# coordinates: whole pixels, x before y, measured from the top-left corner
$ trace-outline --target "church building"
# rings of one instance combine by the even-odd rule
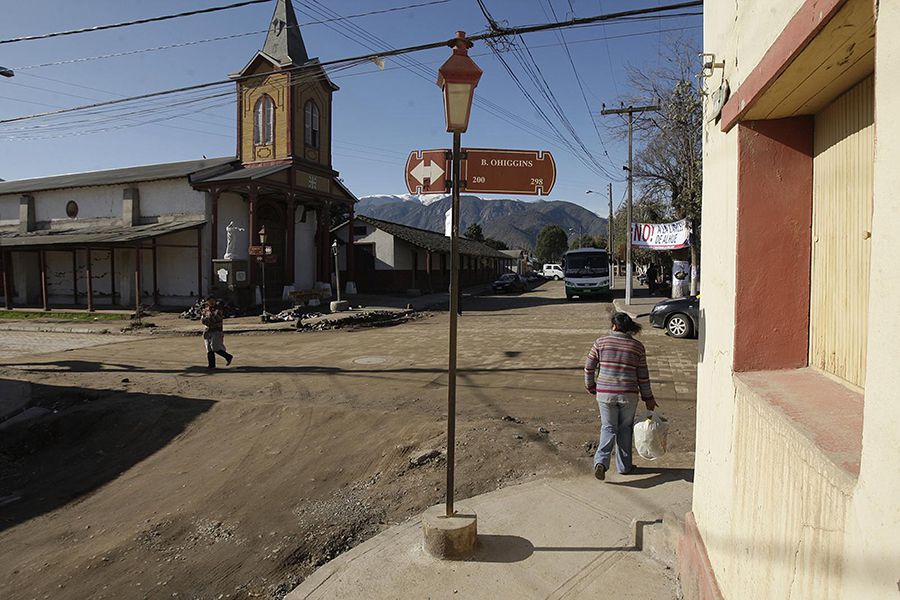
[[[228,295],[244,303],[252,303],[264,289],[268,297],[281,298],[285,290],[309,290],[331,285],[333,268],[331,248],[332,220],[352,219],[355,197],[341,182],[331,163],[332,96],[337,89],[317,60],[308,56],[291,1],[278,0],[263,48],[233,78],[236,83],[237,119],[237,156],[141,166],[13,181],[0,181],[0,296],[5,307],[82,308],[153,306],[160,308],[190,305],[203,295]],[[353,264],[347,268],[352,281]]]

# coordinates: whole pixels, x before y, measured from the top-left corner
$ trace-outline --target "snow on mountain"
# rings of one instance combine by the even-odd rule
[[[398,202],[414,202],[427,206],[450,196],[447,194],[431,194],[423,195],[403,194],[399,195],[391,194],[379,194],[360,197],[360,204],[367,206],[378,206]]]

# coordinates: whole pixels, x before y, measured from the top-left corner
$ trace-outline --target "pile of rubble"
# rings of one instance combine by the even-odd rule
[[[202,310],[208,299],[206,298],[200,298],[196,303],[181,314],[180,318],[188,319],[194,321],[200,320]],[[229,318],[242,316],[242,312],[239,308],[228,302],[219,299],[219,305],[222,309],[225,318]]]
[[[266,313],[265,322],[283,322],[295,321],[299,322],[305,319],[322,316],[323,313],[305,310],[305,307],[298,306],[284,310],[276,314],[272,314]]]
[[[380,310],[373,310],[348,315],[333,320],[325,319],[312,323],[305,324],[301,321],[297,321],[296,329],[300,331],[323,331],[337,329],[363,327],[383,327],[396,325],[420,318],[425,315],[411,311],[400,312]]]

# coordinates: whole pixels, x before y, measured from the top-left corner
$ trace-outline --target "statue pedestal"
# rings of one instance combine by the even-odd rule
[[[211,288],[215,295],[232,303],[242,308],[249,308],[253,302],[252,293],[249,287],[249,270],[248,261],[244,259],[213,259],[213,284]]]

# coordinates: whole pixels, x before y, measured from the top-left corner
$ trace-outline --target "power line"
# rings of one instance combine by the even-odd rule
[[[223,41],[265,33],[269,30],[253,31],[171,44],[114,53],[84,57],[25,66],[15,67],[16,72],[21,71],[104,59],[121,57],[144,53],[185,47],[219,41]],[[432,1],[353,14],[340,18],[306,22],[302,26],[321,25],[331,22],[382,14],[447,3],[452,0],[432,0]]]
[[[79,34],[125,27],[129,26],[163,21],[177,18],[222,11],[270,1],[268,0],[243,0],[243,1],[227,5],[207,8],[184,12],[117,23],[51,33],[40,34],[0,40],[0,44],[5,44]]]
[[[234,83],[236,81],[301,70],[316,66],[323,68],[334,65],[341,65],[349,63],[365,63],[377,58],[403,55],[447,46],[447,41],[439,41],[379,52],[303,65],[282,70],[265,72],[238,78],[209,82],[143,94],[135,96],[87,105],[0,120],[1,124],[72,112],[149,98],[153,98],[181,92],[204,89],[216,86]],[[702,6],[704,0],[693,0],[688,2],[649,8],[629,10],[605,15],[571,19],[567,21],[509,28],[504,27],[494,31],[469,37],[469,41],[480,41],[576,26],[674,10],[696,6]]]

